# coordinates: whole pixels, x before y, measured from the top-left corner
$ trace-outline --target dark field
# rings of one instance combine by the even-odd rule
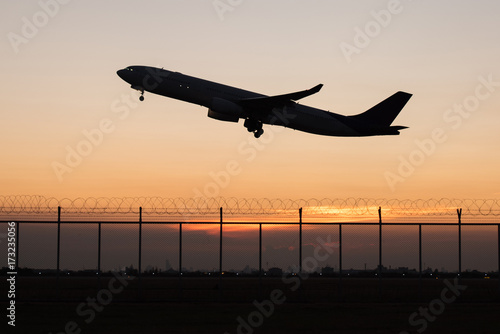
[[[247,303],[181,303],[121,303],[117,302],[106,306],[102,312],[96,313],[95,319],[88,324],[76,312],[77,303],[24,303],[18,306],[17,328],[19,333],[60,333],[69,321],[74,321],[82,333],[232,333],[238,333],[238,316],[248,321],[249,315],[256,311],[254,305]],[[403,329],[415,334],[420,327],[412,327],[408,321],[409,316],[420,307],[429,304],[383,303],[348,303],[344,304],[332,303],[327,304],[319,303],[288,303],[275,308],[273,314],[263,319],[262,325],[247,331],[240,329],[240,333],[273,333],[400,333]],[[498,333],[500,308],[498,304],[457,303],[448,306],[433,322],[429,322],[425,333]]]
[[[176,302],[180,301],[197,302],[251,302],[256,299],[268,299],[272,290],[281,289],[289,302],[412,302],[429,301],[438,297],[443,289],[447,287],[445,280],[454,285],[455,278],[439,279],[423,279],[421,291],[419,279],[410,278],[406,279],[392,278],[343,278],[340,282],[339,278],[323,278],[313,277],[301,280],[297,276],[285,279],[265,277],[261,281],[257,278],[216,277],[212,278],[205,277],[199,278],[187,277],[175,278],[130,277],[125,280],[126,284],[120,292],[113,294],[113,301],[140,302]],[[95,296],[102,289],[108,288],[111,279],[118,288],[121,284],[114,277],[103,277],[99,280],[92,277],[67,277],[61,276],[57,282],[56,277],[17,277],[17,301],[79,301],[91,296]],[[460,283],[468,288],[460,294],[460,302],[499,302],[500,286],[497,279],[463,279]],[[3,278],[0,284],[2,290],[6,288],[6,283]]]
[[[382,279],[380,288],[378,279],[343,279],[340,296],[338,278],[310,278],[303,281],[294,280],[284,281],[280,278],[264,278],[259,290],[259,278],[223,278],[222,282],[217,278],[182,278],[182,295],[178,278],[142,278],[140,296],[138,277],[127,282],[122,290],[118,280],[110,281],[109,277],[101,278],[101,290],[95,278],[60,278],[58,290],[56,286],[56,278],[17,277],[16,329],[21,333],[242,333],[399,333],[403,331],[414,333],[425,328],[425,333],[498,333],[500,326],[500,309],[497,280],[477,279],[464,280],[460,283],[467,288],[457,288],[457,299],[453,293],[454,279],[448,279],[449,285],[443,280],[424,279],[419,297],[419,281],[415,279]],[[421,308],[432,308],[434,313],[427,314],[429,321],[422,315],[415,315],[411,325],[408,318]],[[252,302],[259,297],[259,291],[262,297],[257,306]],[[3,292],[5,279],[1,284]]]

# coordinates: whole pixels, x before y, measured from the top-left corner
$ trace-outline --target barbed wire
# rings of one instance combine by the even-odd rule
[[[413,200],[356,198],[336,199],[301,199],[233,198],[175,198],[153,197],[94,197],[70,199],[66,198],[61,199],[32,195],[21,196],[0,196],[0,214],[7,215],[29,215],[54,214],[59,206],[67,213],[78,215],[109,214],[137,214],[141,206],[145,215],[209,215],[218,214],[220,208],[224,208],[224,214],[237,215],[296,215],[299,208],[303,208],[303,214],[318,216],[354,216],[377,215],[380,206],[384,215],[413,216],[441,216],[456,215],[456,210],[461,208],[464,215],[477,216],[500,216],[500,199],[419,199]]]

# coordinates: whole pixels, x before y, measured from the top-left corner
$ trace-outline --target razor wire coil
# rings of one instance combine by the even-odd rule
[[[9,215],[26,215],[53,214],[59,207],[63,208],[64,212],[76,215],[92,215],[137,214],[142,207],[144,214],[161,216],[166,215],[211,215],[218,214],[219,208],[223,208],[225,214],[234,215],[274,215],[283,216],[296,214],[297,209],[302,208],[304,214],[314,216],[354,216],[377,215],[379,207],[383,210],[384,215],[415,216],[440,216],[455,215],[457,209],[462,208],[463,215],[476,216],[500,216],[500,199],[452,199],[448,198],[434,199],[375,199],[369,198],[321,199],[237,198],[233,197],[227,198],[177,198],[155,197],[82,197],[72,199],[66,198],[61,199],[32,195],[21,196],[0,196],[0,214]]]

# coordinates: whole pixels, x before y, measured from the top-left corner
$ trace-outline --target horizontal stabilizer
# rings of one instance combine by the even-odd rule
[[[296,101],[319,92],[323,86],[323,84],[320,84],[310,89],[292,93],[274,96],[270,96],[251,98],[243,99],[237,102],[241,105],[245,107],[255,108],[268,107],[272,108],[277,107],[281,107],[285,105],[291,101]]]

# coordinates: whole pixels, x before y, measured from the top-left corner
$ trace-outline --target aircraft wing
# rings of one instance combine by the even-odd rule
[[[281,95],[250,98],[243,99],[238,101],[241,106],[251,108],[256,108],[269,107],[267,108],[281,107],[285,105],[291,101],[296,101],[319,92],[323,86],[323,84],[319,84],[319,85],[307,90],[286,94]]]

